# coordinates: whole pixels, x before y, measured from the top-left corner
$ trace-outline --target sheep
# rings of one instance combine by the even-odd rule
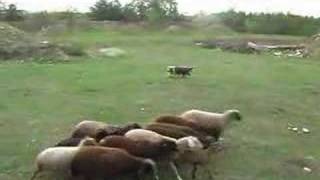
[[[179,156],[179,154],[189,150],[194,151],[196,151],[204,148],[203,144],[200,142],[198,138],[190,136],[178,139],[175,139],[170,137],[164,136],[152,131],[143,129],[136,129],[130,131],[125,134],[125,136],[132,139],[136,141],[142,140],[147,141],[154,142],[156,143],[161,141],[164,139],[170,140],[176,142],[178,150],[178,152],[174,158],[173,156],[174,159],[169,159],[169,164],[170,166],[173,170],[176,175],[176,177],[180,180],[182,179],[177,170],[176,165],[172,162],[175,158],[175,157]]]
[[[177,157],[176,155],[175,162],[176,163],[180,162],[192,164],[193,166],[191,173],[192,175],[192,179],[196,179],[196,173],[199,165],[203,165],[202,166],[206,165],[209,161],[209,149],[204,149],[204,147],[202,143],[195,137],[190,136],[192,137],[186,137],[178,139],[180,146],[179,153]],[[206,167],[205,171],[206,170],[211,180],[212,179],[213,179],[210,171]]]
[[[204,147],[203,145],[197,137],[190,136],[178,139],[173,138],[161,135],[153,131],[148,130],[144,129],[135,129],[127,132],[124,136],[135,141],[147,141],[151,142],[156,143],[162,142],[164,139],[170,141],[174,142],[177,144],[178,152],[183,151],[186,149],[189,149],[198,148],[200,145],[202,150]]]
[[[153,171],[155,179],[159,180],[156,163],[152,160],[138,157],[131,155],[124,150],[117,148],[111,148],[94,146],[92,147],[84,147],[79,150],[73,158],[71,165],[71,170],[72,176],[76,178],[81,177],[85,178],[86,180],[91,179],[99,178],[108,179],[112,179],[119,176],[132,174],[139,177],[140,173],[144,172],[147,168],[151,167]]]
[[[104,137],[110,135],[123,135],[128,131],[132,129],[137,129],[142,128],[139,124],[135,123],[131,123],[123,126],[119,126],[109,125],[105,123],[101,122],[85,120],[76,125],[72,133],[71,137],[74,138],[82,138],[86,136],[92,137],[97,139],[96,140],[98,141]]]
[[[179,152],[179,156],[176,158],[176,162],[180,162],[192,164],[192,168],[191,175],[192,179],[196,179],[196,174],[199,166],[205,167],[205,171],[206,171],[210,179],[213,179],[213,177],[210,171],[207,167],[206,165],[209,163],[210,157],[210,149],[198,149],[196,150],[187,150],[180,153]]]
[[[152,124],[148,124],[144,129],[150,130],[158,133],[165,136],[171,137],[177,139],[189,136],[193,136],[198,138],[205,147],[205,148],[209,147],[210,143],[210,138],[202,133],[195,130],[189,127],[185,126],[181,126],[173,124],[165,123],[150,123]]]
[[[124,136],[108,136],[99,141],[100,146],[109,147],[118,148],[126,150],[126,151],[135,156],[147,158],[157,159],[161,158],[165,156],[169,156],[177,151],[177,145],[175,142],[166,140],[165,139],[159,143],[142,140],[140,140],[136,141]]]
[[[202,151],[204,148],[204,146],[197,137],[189,136],[188,137],[184,137],[177,140],[178,152],[176,156],[174,158],[173,162],[170,162],[170,165],[176,175],[179,175],[178,171],[176,166],[177,160],[178,160],[185,155],[186,155],[186,152],[195,152]],[[192,163],[194,168],[194,170],[197,166],[198,165],[193,162],[197,160],[196,158],[194,161],[187,161],[188,163]],[[181,176],[177,176],[179,177]],[[181,180],[180,178],[179,180]]]
[[[178,116],[172,115],[163,115],[161,116],[160,116],[153,120],[153,122],[161,123],[176,124],[174,125],[186,126],[196,130],[200,129],[202,128],[198,126],[197,123],[192,123],[194,122],[189,121],[184,118]]]
[[[111,130],[110,131],[114,130],[116,128],[113,126],[108,126],[108,124],[102,122],[87,120],[83,120],[85,121],[82,121],[75,126],[73,131],[71,137],[76,138],[82,138],[86,136],[93,137],[94,137],[97,130],[98,129],[103,129],[107,127]]]
[[[173,142],[177,144],[179,150],[179,144],[176,143],[179,142],[175,139],[170,137],[163,136],[155,132],[143,129],[135,129],[127,132],[124,136],[135,141],[148,141],[154,143],[159,143],[165,140]],[[170,157],[166,157],[166,161],[169,161],[169,164],[172,169],[174,172],[178,180],[182,180],[182,179],[175,165],[172,161],[174,157],[168,156]]]
[[[94,144],[95,140],[91,138],[84,138],[79,144],[79,146],[75,147],[54,147],[48,148],[43,151],[37,155],[36,160],[36,170],[33,174],[31,178],[31,180],[35,179],[39,173],[43,172],[44,171],[50,171],[58,173],[65,175],[70,176],[70,168],[71,162],[76,153],[78,152],[81,147],[88,146],[92,144]]]
[[[156,142],[145,140],[133,140],[127,137],[123,136],[107,136],[98,143],[102,146],[109,147],[113,147],[120,148],[125,150],[131,154],[140,157],[149,158],[163,161],[163,159],[166,159],[170,161],[170,159],[174,158],[174,155],[176,155],[177,149],[177,145],[175,141],[168,140],[163,138],[162,142]],[[175,166],[172,162],[169,162],[170,167],[171,167],[175,174],[178,180],[182,180]]]
[[[201,131],[206,133],[211,136],[213,136],[218,141],[221,134],[225,128],[230,122],[231,121],[235,119],[240,121],[242,118],[239,111],[237,110],[228,110],[221,114],[219,113],[215,113],[198,110],[193,109],[185,112],[179,116],[183,118],[190,122],[192,122],[195,124],[197,124]]]
[[[98,145],[98,144],[95,139],[87,137],[83,138],[71,138],[73,137],[62,140],[55,145],[54,147],[72,147],[79,146],[80,143],[85,139],[87,140],[83,142],[85,145]],[[90,139],[92,140],[89,140]]]
[[[129,131],[124,135],[124,136],[129,138],[133,140],[140,141],[142,140],[154,142],[160,142],[164,140],[162,139],[166,139],[171,141],[176,142],[176,139],[170,137],[164,136],[152,131],[143,129],[134,129]]]

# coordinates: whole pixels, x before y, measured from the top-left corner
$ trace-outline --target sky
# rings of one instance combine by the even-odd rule
[[[238,11],[253,12],[281,12],[309,16],[313,16],[320,17],[320,0],[177,0],[179,7],[180,12],[191,15],[202,11],[206,13],[214,13],[228,10],[232,8]],[[32,11],[41,11],[45,10],[50,11],[59,11],[74,8],[80,11],[88,11],[89,7],[93,5],[97,0],[1,0],[7,3],[13,3],[17,5],[21,9]],[[119,0],[123,3],[130,1],[131,0]]]

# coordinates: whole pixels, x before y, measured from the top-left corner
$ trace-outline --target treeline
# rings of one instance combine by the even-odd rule
[[[253,13],[247,14],[243,12],[236,12],[230,9],[230,11],[218,14],[223,24],[238,32],[244,32],[260,34],[273,34],[296,35],[306,35],[308,36],[319,32],[320,28],[320,18],[308,17],[298,16],[296,15],[279,13],[277,14],[257,13]]]
[[[123,5],[117,0],[99,0],[94,6],[90,8],[91,12],[89,13],[89,17],[94,20],[100,21],[103,20],[113,20],[136,21],[143,21],[147,20],[149,21],[153,21],[178,20],[182,18],[178,11],[178,5],[176,0],[133,0],[128,3]]]
[[[71,10],[63,12],[47,12],[29,13],[19,9],[13,4],[6,5],[0,0],[0,20],[12,22],[13,21],[23,21],[24,24],[30,26],[26,29],[39,29],[36,27],[45,27],[50,25],[54,21],[65,21],[68,26],[72,27],[76,21],[86,20],[105,21],[124,21],[128,22],[147,21],[157,23],[172,21],[185,20],[184,16],[178,12],[178,4],[176,0],[132,0],[125,4],[121,4],[119,0],[99,0],[90,8],[90,12],[86,13],[82,13]],[[296,35],[304,35],[309,36],[320,32],[320,18],[297,16],[297,15],[278,13],[279,14],[256,13],[251,13],[247,14],[243,12],[238,12],[231,10],[217,15],[223,24],[235,31],[259,34],[273,34]]]
[[[181,20],[183,16],[179,13],[178,9],[178,5],[176,0],[132,0],[126,4],[121,4],[119,0],[99,0],[90,8],[90,12],[83,14],[92,20],[101,21],[152,21],[156,22],[163,21],[172,21]],[[25,11],[20,10],[13,4],[6,5],[4,2],[0,1],[0,20],[5,21],[21,21],[32,16],[36,16],[40,14],[40,16],[44,14],[48,15],[49,13],[46,12],[34,13],[29,13]],[[64,13],[50,13],[55,16]],[[67,14],[69,15],[73,11],[68,11]],[[79,14],[74,11],[75,14]]]

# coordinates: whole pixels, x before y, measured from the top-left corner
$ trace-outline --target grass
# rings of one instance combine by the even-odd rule
[[[192,45],[192,39],[214,37],[204,34],[185,31],[178,33],[167,33],[153,30],[131,29],[97,29],[51,37],[56,41],[77,43],[87,48],[99,45],[107,45],[124,49],[127,54],[118,58],[95,57],[86,59],[79,58],[75,62],[64,64],[47,64],[6,62],[0,65],[0,180],[24,180],[30,177],[33,170],[33,159],[43,149],[54,144],[60,139],[66,137],[74,124],[83,119],[94,119],[119,124],[134,121],[144,123],[161,114],[175,114],[191,108],[196,108],[213,111],[222,111],[233,108],[241,109],[245,121],[233,124],[225,133],[225,143],[229,145],[225,151],[212,155],[212,162],[209,166],[217,180],[281,180],[285,179],[298,180],[320,179],[319,123],[320,82],[317,77],[320,70],[320,64],[314,58],[305,60],[275,57],[267,55],[245,55],[198,48]],[[197,67],[191,77],[184,79],[176,79],[168,78],[165,71],[166,67],[175,64],[187,64]],[[287,130],[287,122],[311,129],[311,134],[299,135]],[[312,173],[303,172],[304,165],[313,169]],[[185,179],[190,179],[186,170],[181,168]],[[200,173],[201,179],[207,179],[204,173]],[[161,179],[173,179],[169,174]]]

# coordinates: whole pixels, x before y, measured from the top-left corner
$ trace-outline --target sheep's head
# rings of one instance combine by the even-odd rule
[[[104,129],[97,129],[94,136],[94,139],[98,142],[105,137],[111,134],[106,130]]]
[[[82,139],[78,145],[79,146],[94,146],[98,145],[97,141],[93,138],[88,137],[84,137],[86,138]]]
[[[125,134],[128,130],[129,131],[133,129],[141,129],[142,127],[140,124],[136,123],[133,123],[129,124],[125,126],[126,131]]]
[[[224,113],[228,118],[230,120],[235,120],[239,121],[242,120],[242,117],[239,110],[229,110]]]
[[[113,132],[108,135],[118,135],[122,136],[129,131],[135,129],[142,129],[142,126],[137,123],[132,123],[128,124],[122,127],[120,127]]]
[[[160,149],[163,151],[169,152],[173,151],[177,151],[178,149],[176,142],[168,140],[164,140],[160,142]]]
[[[202,144],[198,138],[191,136],[187,136],[189,137],[179,138],[177,142],[179,151],[196,151],[204,148],[203,144]]]

